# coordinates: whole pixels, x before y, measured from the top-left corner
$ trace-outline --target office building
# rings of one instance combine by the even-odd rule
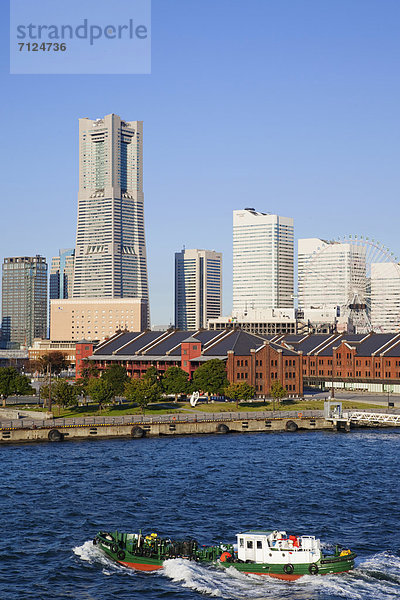
[[[180,252],[175,253],[175,327],[182,329],[193,329],[206,328],[209,319],[219,317],[222,311],[222,254],[211,250],[185,249]]]
[[[354,301],[361,303],[366,301],[367,287],[366,262],[366,251],[364,246],[334,241],[326,241],[316,238],[298,239],[298,304],[301,309],[337,309],[337,316]]]
[[[92,120],[85,118],[79,120],[79,177],[78,214],[73,289],[73,298],[134,298],[148,302],[148,287],[144,219],[143,174],[142,161],[143,123],[139,121],[126,122],[113,113],[100,119]]]
[[[9,348],[22,346],[29,347],[35,337],[45,338],[47,331],[47,263],[44,257],[37,255],[33,257],[9,257],[4,259],[2,278],[2,344]]]
[[[127,298],[109,299],[74,298],[70,299],[57,299],[51,300],[50,320],[50,341],[77,341],[83,339],[92,340],[103,340],[114,335],[116,331],[124,330],[135,331],[142,331],[147,328],[147,301],[139,299]]]
[[[233,215],[233,306],[232,315],[242,317],[250,310],[260,310],[280,308],[294,308],[294,234],[293,219],[276,215],[258,212],[251,208],[247,208],[243,210],[234,210]]]
[[[61,249],[58,256],[52,257],[49,281],[49,295],[50,299],[58,299],[71,298],[73,290],[73,281],[74,261],[75,249]]]
[[[374,331],[383,333],[396,332],[400,332],[400,268],[399,264],[392,262],[384,262],[380,263],[371,263],[371,323]]]

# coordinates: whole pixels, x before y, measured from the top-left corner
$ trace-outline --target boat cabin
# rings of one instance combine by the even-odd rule
[[[318,561],[321,556],[320,541],[313,536],[301,536],[287,535],[285,531],[270,531],[250,530],[245,532],[237,534],[238,559],[245,562],[283,564],[290,563],[310,563]]]

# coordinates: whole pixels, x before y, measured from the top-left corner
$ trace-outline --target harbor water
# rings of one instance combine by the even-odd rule
[[[400,485],[399,481],[400,429],[355,430],[348,434],[328,432],[237,434],[151,439],[125,439],[2,446],[0,450],[0,509],[2,528],[0,540],[0,596],[2,600],[63,599],[84,600],[145,599],[197,599],[201,598],[295,600],[387,600],[400,598]],[[120,567],[103,556],[91,541],[98,530],[137,531],[141,528],[146,533],[155,531],[176,539],[192,536],[202,544],[235,541],[235,533],[248,528],[281,529],[291,533],[316,535],[327,545],[339,543],[357,552],[356,569],[351,573],[321,577],[308,575],[294,582],[239,574],[234,568],[224,569],[176,559],[166,562],[163,570],[153,573],[140,573]]]

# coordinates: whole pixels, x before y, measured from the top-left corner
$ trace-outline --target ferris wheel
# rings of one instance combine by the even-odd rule
[[[299,243],[299,264],[298,295],[300,308],[332,309],[336,311],[337,324],[349,331],[364,333],[371,331],[382,332],[400,332],[400,267],[397,257],[386,247],[374,239],[363,236],[349,235],[333,240],[302,240],[306,242],[314,242],[314,246],[300,252]]]

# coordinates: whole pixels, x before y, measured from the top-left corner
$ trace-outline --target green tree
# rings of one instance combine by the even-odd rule
[[[188,381],[188,374],[184,370],[177,366],[171,366],[166,370],[164,375],[162,379],[162,386],[164,390],[167,394],[175,394],[175,402],[177,402],[178,394],[182,394],[187,392],[189,388]]]
[[[158,382],[152,383],[150,378],[144,377],[140,380],[132,378],[125,384],[125,395],[128,401],[137,403],[141,408],[144,414],[146,406],[150,403],[155,403],[160,401],[162,397],[161,388]]]
[[[104,404],[108,403],[112,400],[114,396],[114,392],[112,387],[110,383],[105,379],[101,378],[91,378],[88,384],[88,392],[93,401],[98,403],[100,411]]]
[[[145,379],[149,381],[153,384],[158,384],[160,380],[159,374],[156,368],[156,367],[153,366],[148,368],[143,377],[143,379]]]
[[[246,382],[239,382],[235,383],[230,383],[225,389],[225,395],[229,398],[236,401],[236,407],[238,407],[239,400],[243,400],[245,401],[249,400],[254,397],[255,393],[255,389],[250,385]]]
[[[54,401],[59,407],[64,407],[76,405],[77,399],[77,395],[78,391],[76,387],[70,384],[65,379],[58,379],[53,386],[53,390],[52,390]]]
[[[121,396],[124,394],[124,390],[125,384],[129,378],[126,372],[126,368],[121,365],[117,364],[113,364],[108,367],[102,374],[102,379],[106,380],[109,383],[113,390],[113,396],[115,401],[115,396]]]
[[[193,375],[192,385],[193,389],[202,391],[207,393],[208,399],[209,399],[210,394],[222,394],[229,383],[226,376],[225,363],[219,359],[213,359],[206,362],[195,371]]]
[[[287,391],[280,381],[276,380],[272,385],[270,389],[270,394],[273,399],[273,410],[275,410],[275,402],[276,400],[279,405],[280,400],[286,397],[287,395]]]
[[[14,367],[2,367],[0,370],[0,395],[3,401],[3,407],[6,407],[6,400],[10,395],[17,394],[25,394],[30,395],[34,393],[34,391],[30,384],[28,377],[19,373]]]

